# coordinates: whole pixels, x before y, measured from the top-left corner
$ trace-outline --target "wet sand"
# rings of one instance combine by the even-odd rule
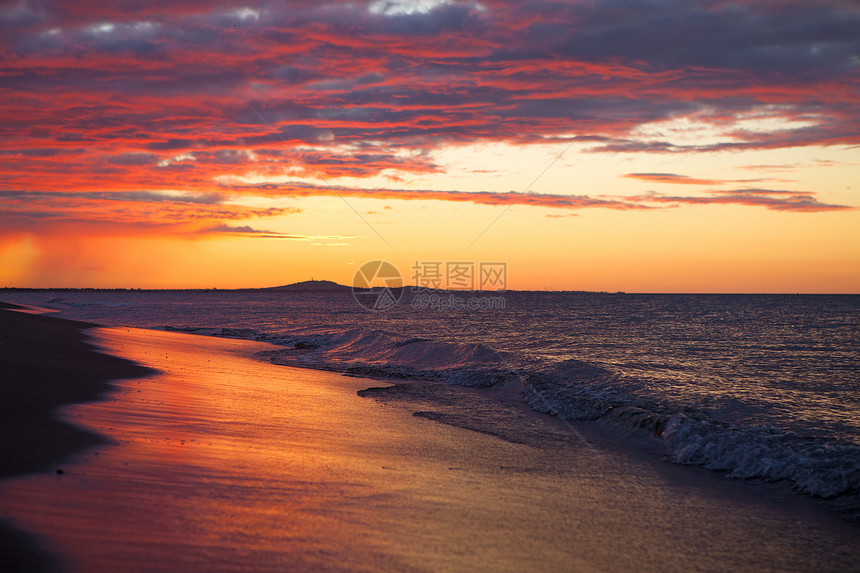
[[[357,395],[360,390],[387,384],[325,372],[267,364],[251,356],[273,347],[260,343],[136,329],[95,329],[98,343],[108,352],[161,371],[152,377],[120,381],[108,400],[63,408],[62,417],[108,438],[113,444],[92,448],[63,466],[64,473],[31,474],[6,481],[0,488],[1,514],[35,535],[74,571],[273,571],[296,570],[392,571],[627,571],[728,571],[846,571],[860,568],[859,530],[812,505],[777,497],[703,471],[664,464],[648,456],[597,445],[553,419],[510,406],[501,425],[470,423],[466,412],[504,402],[506,398],[450,387],[448,407],[432,400],[376,400]],[[461,401],[473,402],[459,413],[452,409]]]
[[[110,389],[109,379],[147,374],[149,370],[126,360],[96,352],[86,341],[85,331],[96,325],[26,313],[26,308],[0,301],[0,437],[0,479],[38,471],[55,471],[65,460],[86,448],[106,442],[103,436],[56,419],[52,414],[62,404],[94,400]],[[0,520],[0,571],[46,571],[56,568],[56,562],[41,548],[38,539],[18,531]]]
[[[0,442],[0,478],[45,469],[69,454],[104,441],[99,435],[54,419],[51,414],[59,405],[94,400],[110,389],[109,380],[147,374],[149,370],[127,360],[97,352],[87,341],[85,331],[97,325],[16,311],[22,307],[0,302],[0,365],[2,369],[2,382],[0,386],[0,430],[5,439]]]

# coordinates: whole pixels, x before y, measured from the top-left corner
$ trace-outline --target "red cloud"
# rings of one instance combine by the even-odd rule
[[[299,208],[251,208],[238,205],[224,204],[219,196],[194,194],[170,195],[148,192],[80,193],[0,192],[3,204],[0,220],[5,231],[20,230],[34,230],[71,224],[106,225],[112,227],[143,228],[176,233],[194,232],[223,225],[223,221],[229,221],[271,217],[299,212]]]
[[[369,10],[370,2],[357,1],[330,10],[314,2],[246,3],[241,11],[228,1],[152,3],[83,1],[71,4],[47,3],[38,12],[22,7],[2,13],[0,27],[0,190],[81,192],[171,190],[207,193],[220,190],[215,181],[252,172],[265,176],[317,175],[327,178],[438,172],[429,152],[452,143],[504,141],[523,144],[573,140],[596,143],[595,151],[626,153],[710,152],[717,150],[773,149],[813,145],[860,145],[860,104],[856,98],[859,10],[841,2],[791,3],[763,0],[738,11],[720,3],[630,3],[624,11],[603,3],[507,2],[441,3],[430,11],[390,16]],[[630,209],[666,204],[664,198],[650,201],[522,194],[376,190],[382,196],[481,203]],[[729,134],[721,143],[688,145],[634,136],[641,125],[685,117],[707,122]],[[677,197],[675,203],[727,202],[799,211],[832,209],[810,197],[740,192],[709,197]],[[736,129],[737,121],[763,113],[788,127],[771,133]],[[220,221],[216,208],[180,206],[157,212],[160,218],[201,217]],[[715,185],[729,182],[641,172],[628,177],[650,182]],[[69,214],[99,212],[91,199],[66,197]],[[34,211],[44,207],[44,198],[29,196]],[[763,50],[761,37],[777,49]],[[366,191],[340,190],[365,197]]]

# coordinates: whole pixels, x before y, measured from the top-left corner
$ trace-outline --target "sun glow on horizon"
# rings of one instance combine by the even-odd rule
[[[812,9],[765,0],[736,10],[731,3],[698,2],[631,5],[621,11],[605,2],[563,5],[443,0],[296,4],[292,8],[225,1],[209,8],[153,4],[143,15],[120,2],[114,9],[46,7],[36,11],[27,1],[2,9],[0,128],[0,287],[234,288],[271,286],[320,277],[348,284],[357,264],[382,259],[408,270],[415,261],[506,261],[512,288],[665,292],[860,292],[860,197],[857,192],[860,139],[857,68],[860,40],[844,36],[835,22],[860,23],[860,8],[833,1]],[[797,42],[763,50],[760,39],[790,36]],[[682,22],[690,34],[672,34]]]

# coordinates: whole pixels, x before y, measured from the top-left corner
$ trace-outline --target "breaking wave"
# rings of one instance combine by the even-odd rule
[[[648,436],[660,443],[668,459],[675,463],[700,466],[725,473],[734,479],[760,478],[771,481],[786,480],[798,491],[824,499],[843,495],[860,497],[860,446],[832,438],[804,436],[767,426],[744,427],[713,419],[705,411],[675,410],[669,405],[643,398],[611,368],[578,360],[540,361],[497,351],[483,344],[436,341],[419,337],[403,337],[386,331],[354,329],[339,332],[309,333],[281,335],[262,333],[250,329],[163,327],[167,329],[217,336],[258,340],[282,345],[283,349],[263,352],[261,357],[278,364],[324,369],[371,377],[425,379],[472,387],[486,387],[515,382],[520,385],[523,398],[536,411],[572,420],[604,420],[625,431]]]

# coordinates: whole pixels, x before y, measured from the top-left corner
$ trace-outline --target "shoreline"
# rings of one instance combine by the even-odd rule
[[[89,448],[107,443],[105,437],[58,419],[54,414],[64,405],[98,400],[111,390],[111,380],[145,375],[153,371],[129,361],[99,352],[88,341],[86,331],[98,325],[32,313],[22,306],[0,301],[0,369],[3,373],[3,382],[0,386],[0,433],[5,437],[0,442],[0,481],[26,474],[55,471],[66,461]],[[56,562],[33,537],[0,519],[0,571],[47,571],[55,568]]]
[[[773,564],[775,570],[799,570],[811,561],[801,553],[815,542],[842,547],[841,563],[860,564],[860,555],[826,536],[851,539],[857,529],[832,523],[810,506],[782,511],[775,500],[759,500],[748,484],[723,480],[705,470],[667,465],[633,452],[604,448],[606,440],[573,438],[556,418],[520,410],[503,396],[489,396],[487,391],[445,386],[449,408],[470,400],[487,409],[493,399],[509,419],[492,427],[476,427],[476,422],[435,402],[366,400],[383,381],[270,364],[251,357],[263,343],[139,329],[99,328],[93,332],[98,348],[161,371],[153,380],[122,380],[108,400],[65,409],[62,416],[99,429],[110,424],[107,439],[119,444],[102,450],[102,456],[79,456],[63,479],[45,475],[15,480],[13,486],[38,495],[47,487],[57,496],[81,476],[122,497],[130,491],[177,514],[171,517],[206,528],[215,527],[152,495],[147,464],[157,462],[151,476],[176,475],[163,483],[183,491],[202,477],[207,485],[226,474],[242,485],[252,476],[275,476],[263,490],[276,497],[284,486],[292,492],[279,506],[266,499],[265,512],[277,511],[279,529],[292,522],[301,525],[298,537],[263,529],[263,538],[274,536],[295,554],[290,559],[323,559],[312,563],[332,565],[332,558],[350,550],[355,568],[452,570],[465,564],[507,567],[528,562],[534,570],[576,564],[587,570],[657,569],[675,570]],[[285,417],[281,427],[270,427],[269,420],[248,420],[242,427],[254,427],[254,439],[237,449],[202,447],[201,442],[234,439],[218,432],[199,435],[200,424],[234,432],[235,422],[224,426],[222,420],[243,415],[248,406],[213,414],[225,401],[205,401],[200,389],[218,390],[222,383],[229,398],[239,391],[265,392],[266,399],[251,393],[249,403],[272,409],[269,417]],[[257,511],[247,516],[240,508],[260,503],[233,486],[227,490],[244,501],[229,511],[245,517],[249,527],[259,527]],[[153,526],[150,540],[154,549],[171,553]],[[92,505],[63,494],[64,502],[86,513]],[[63,324],[65,334],[93,328],[93,324]],[[123,430],[123,410],[131,408],[136,423]],[[54,518],[40,521],[36,531],[62,526]],[[161,420],[183,428],[160,436]],[[731,555],[740,544],[757,555]],[[245,545],[239,543],[226,558],[235,559]],[[217,528],[214,533],[235,544],[231,535]],[[287,506],[296,498],[304,500],[297,508]],[[112,386],[103,383],[96,399]],[[258,571],[278,570],[258,564]],[[193,473],[182,469],[193,461]]]
[[[673,459],[666,442],[662,440],[666,422],[661,412],[632,408],[627,412],[609,409],[606,413],[590,419],[572,419],[556,414],[550,398],[542,394],[521,377],[516,390],[510,381],[489,385],[463,385],[428,376],[426,372],[418,371],[407,375],[389,371],[386,367],[339,365],[302,360],[305,351],[286,347],[272,352],[263,351],[256,357],[269,363],[365,378],[391,385],[386,387],[370,387],[360,391],[361,396],[414,409],[413,415],[462,428],[489,434],[516,442],[528,443],[531,438],[521,428],[517,417],[537,418],[554,425],[559,431],[573,434],[586,445],[592,442],[616,451],[634,452],[638,455],[646,452],[656,460],[666,462],[688,471],[701,472],[745,484],[752,484],[756,491],[781,498],[796,496],[797,503],[818,506],[855,526],[860,526],[860,498],[856,489],[835,495],[821,495],[803,490],[788,478],[772,478],[765,473],[744,477],[734,477],[731,469],[714,468],[702,461],[684,462]],[[494,416],[470,417],[469,409],[477,409],[471,396],[489,406]],[[523,394],[529,388],[537,402],[528,400]],[[231,338],[231,336],[198,333],[207,336]],[[714,446],[720,440],[712,440]]]
[[[3,342],[0,358],[5,380],[0,387],[0,430],[8,439],[0,442],[0,479],[46,470],[86,448],[104,443],[104,437],[57,419],[53,415],[61,406],[98,400],[111,390],[113,380],[145,376],[154,372],[150,369],[122,358],[102,353],[92,345],[86,332],[100,325],[25,312],[27,308],[0,302],[0,338]]]

